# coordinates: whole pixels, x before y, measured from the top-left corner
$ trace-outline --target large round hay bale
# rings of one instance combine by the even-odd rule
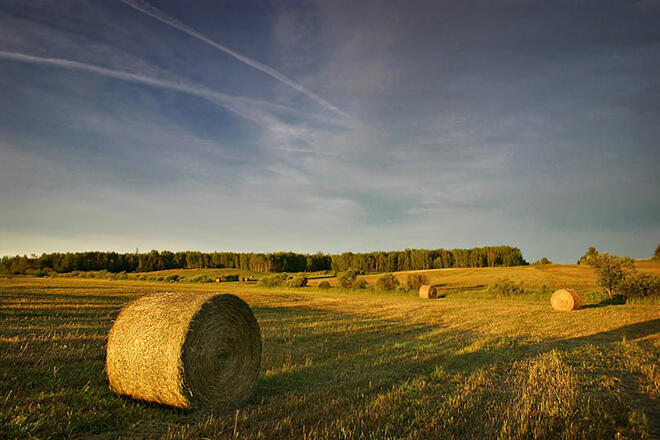
[[[433,299],[437,297],[437,290],[435,286],[431,285],[424,285],[420,287],[419,292],[419,296],[422,298],[429,299]]]
[[[551,297],[551,304],[554,309],[560,311],[567,311],[576,310],[582,307],[583,301],[581,295],[574,290],[570,289],[561,289],[554,292]]]
[[[107,347],[106,368],[111,389],[118,394],[142,400],[181,408],[202,407],[218,407],[237,404],[250,397],[259,373],[261,357],[261,336],[258,324],[249,306],[235,295],[211,293],[160,293],[143,296],[122,309],[109,334]]]

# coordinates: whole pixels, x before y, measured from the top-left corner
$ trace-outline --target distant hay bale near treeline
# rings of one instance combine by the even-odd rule
[[[560,311],[569,311],[576,310],[581,308],[583,304],[583,300],[580,294],[574,290],[570,289],[561,289],[554,292],[551,297],[551,304],[554,309]]]
[[[251,395],[259,373],[261,356],[261,336],[258,324],[249,306],[235,295],[211,293],[158,293],[141,297],[124,308],[117,318],[109,334],[107,348],[106,368],[111,389],[119,394],[142,400],[181,408],[202,407],[218,407],[240,403]]]
[[[424,285],[420,287],[419,291],[419,295],[421,298],[428,299],[433,299],[437,297],[437,290],[435,286],[431,285]]]

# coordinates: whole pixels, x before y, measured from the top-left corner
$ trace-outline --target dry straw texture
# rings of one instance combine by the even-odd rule
[[[261,336],[258,324],[249,306],[236,296],[216,293],[158,293],[139,298],[124,308],[114,323],[108,338],[106,366],[111,389],[120,395],[181,408],[202,407],[217,407],[237,404],[251,395],[259,373],[261,356]]]
[[[419,292],[419,296],[422,298],[428,299],[432,299],[437,297],[437,290],[435,286],[431,285],[424,285],[420,287]]]
[[[551,297],[551,304],[554,309],[560,311],[567,311],[576,310],[582,307],[583,303],[582,297],[575,290],[569,289],[561,289],[554,292]]]

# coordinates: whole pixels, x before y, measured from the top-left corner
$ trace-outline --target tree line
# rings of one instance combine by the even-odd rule
[[[4,257],[0,259],[0,271],[5,273],[24,274],[33,271],[54,271],[60,273],[75,271],[104,270],[111,272],[145,272],[172,269],[228,268],[264,272],[300,272],[331,271],[342,272],[352,268],[361,272],[386,272],[458,267],[479,267],[514,266],[527,264],[518,248],[506,246],[446,250],[410,249],[400,251],[357,253],[346,252],[341,254],[304,254],[289,252],[260,253],[216,252],[186,251],[182,252],[156,251],[145,253],[91,252],[45,253],[40,256],[24,256]]]

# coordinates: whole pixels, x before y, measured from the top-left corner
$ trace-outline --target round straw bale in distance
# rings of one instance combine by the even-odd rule
[[[127,305],[120,313],[109,334],[107,347],[106,368],[111,389],[120,395],[181,408],[226,406],[240,403],[251,395],[259,373],[261,357],[261,336],[258,324],[249,306],[235,295],[211,293],[158,293],[144,296]]]
[[[432,299],[437,297],[437,290],[435,286],[431,285],[424,285],[420,287],[419,292],[419,296],[422,298],[428,299]]]
[[[569,311],[578,309],[582,307],[583,303],[581,295],[574,290],[570,289],[561,289],[554,292],[551,297],[551,304],[554,309],[560,311]]]

